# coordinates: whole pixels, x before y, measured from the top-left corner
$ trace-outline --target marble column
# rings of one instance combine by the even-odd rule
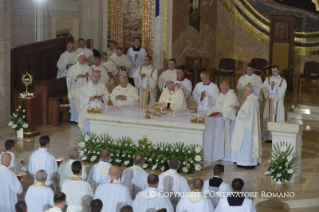
[[[11,79],[10,62],[10,42],[11,44],[10,36],[11,32],[10,26],[11,26],[10,22],[11,18],[10,16],[11,10],[11,4],[10,0],[2,0],[0,3],[0,60],[0,99],[2,100],[0,106],[0,127],[6,126],[10,118],[11,118],[10,113],[10,104],[11,106],[10,97],[11,93],[10,92]]]

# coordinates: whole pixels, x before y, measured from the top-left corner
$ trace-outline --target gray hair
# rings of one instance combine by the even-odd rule
[[[79,154],[78,150],[76,149],[78,148],[72,148],[70,149],[69,149],[68,153],[69,159],[76,159]]]
[[[170,80],[169,79],[166,83],[166,85],[170,84],[174,84],[174,81]]]
[[[37,170],[36,177],[37,181],[41,181],[39,182],[44,181],[45,181],[47,177],[47,173],[43,170],[39,170],[38,172]]]
[[[101,58],[105,57],[103,56],[107,56],[109,55],[105,52],[102,52],[101,54]]]
[[[80,53],[80,55],[79,53],[77,58],[78,58],[79,60],[80,56],[84,56],[86,58],[85,54],[84,53]]]
[[[224,84],[229,88],[230,88],[230,85],[228,81],[223,81],[222,83],[221,81],[220,87],[223,83]]]
[[[244,89],[251,91],[249,92],[252,93],[254,92],[253,86],[250,84],[248,84],[244,86]]]
[[[202,75],[206,75],[204,76],[209,77],[209,73],[207,71],[203,71],[199,74]]]
[[[145,157],[142,155],[139,154],[135,156],[134,159],[134,164],[136,165],[140,165],[144,163],[145,161]]]
[[[74,43],[72,42],[68,42],[66,46],[66,47],[70,44],[74,45]]]
[[[123,48],[122,47],[118,47],[117,46],[116,51],[120,50],[118,51],[123,51]]]

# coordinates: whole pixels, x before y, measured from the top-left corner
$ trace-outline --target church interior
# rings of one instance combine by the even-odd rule
[[[155,0],[2,0],[0,4],[0,93],[2,101],[0,108],[0,150],[4,152],[5,140],[12,139],[16,140],[15,154],[27,168],[30,155],[39,148],[39,136],[50,135],[50,145],[49,152],[57,158],[68,159],[68,148],[77,147],[81,131],[77,124],[69,121],[69,111],[59,105],[68,103],[65,78],[56,79],[57,69],[56,63],[69,41],[74,41],[74,50],[79,47],[78,38],[93,39],[95,49],[102,53],[109,47],[109,41],[113,40],[126,51],[130,48],[134,37],[142,37],[142,46],[152,58],[152,64],[158,71],[158,75],[168,69],[168,60],[174,57],[177,66],[185,67],[185,75],[195,86],[200,80],[200,71],[207,71],[211,82],[218,86],[223,81],[229,82],[231,88],[237,93],[236,86],[240,77],[246,74],[246,65],[255,63],[255,73],[261,76],[263,81],[271,75],[271,65],[278,65],[280,74],[287,82],[287,88],[284,98],[285,122],[301,126],[300,169],[291,182],[280,184],[265,175],[273,144],[262,141],[261,163],[254,169],[241,169],[231,162],[219,160],[197,172],[190,174],[181,174],[188,180],[190,187],[194,178],[206,180],[212,178],[214,165],[221,164],[225,166],[224,181],[230,184],[234,178],[241,178],[245,181],[244,192],[258,192],[257,197],[251,197],[258,212],[284,212],[319,211],[319,176],[318,172],[319,158],[319,97],[318,90],[319,68],[307,70],[305,64],[310,61],[319,64],[319,0]],[[32,116],[32,121],[28,120],[29,126],[34,129],[28,129],[23,138],[17,138],[17,133],[7,124],[12,118],[12,114],[21,103],[34,112],[27,111],[27,117]],[[20,93],[26,91],[20,77],[27,71],[33,78],[33,83],[27,87],[32,92],[38,97],[32,103],[20,97]],[[23,195],[33,183],[32,177],[28,172],[23,181]],[[188,109],[196,111],[197,107],[196,101],[190,95]],[[223,67],[221,62],[224,58],[235,62],[233,67]],[[287,192],[294,195],[290,197],[272,197],[271,192],[276,194]],[[260,102],[260,116],[262,120],[266,99]],[[149,173],[161,174],[160,170],[144,169]],[[94,163],[82,162],[90,169]]]

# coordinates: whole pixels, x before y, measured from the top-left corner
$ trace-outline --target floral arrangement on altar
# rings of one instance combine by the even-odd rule
[[[13,113],[13,116],[11,120],[8,124],[8,126],[9,126],[16,131],[18,131],[22,128],[24,129],[28,128],[28,125],[26,121],[25,110],[23,104],[21,104],[18,108],[17,110],[16,108],[16,113]]]
[[[146,138],[139,140],[138,144],[135,144],[131,138],[125,137],[119,138],[115,140],[110,137],[109,135],[105,134],[98,136],[93,133],[89,133],[84,136],[82,134],[78,140],[78,145],[81,149],[79,152],[82,160],[88,162],[98,162],[100,152],[104,149],[109,149],[111,156],[111,164],[119,166],[133,166],[134,155],[141,154],[145,157],[144,169],[158,170],[162,171],[169,169],[168,162],[171,158],[175,157],[179,159],[181,163],[178,172],[182,173],[189,174],[202,170],[203,160],[203,154],[202,147],[195,145],[187,146],[182,143],[176,143],[172,144],[162,143],[154,144]]]
[[[277,143],[273,146],[271,159],[268,161],[269,163],[267,166],[267,170],[264,175],[271,176],[273,180],[276,180],[276,182],[280,183],[284,181],[291,181],[297,165],[298,163],[298,159],[295,154],[291,154],[294,148],[290,146],[292,145],[285,142],[281,142]]]

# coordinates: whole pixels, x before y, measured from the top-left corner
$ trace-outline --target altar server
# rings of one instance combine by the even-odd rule
[[[157,95],[157,82],[158,80],[157,69],[151,65],[151,57],[147,55],[144,59],[144,66],[140,67],[135,73],[134,78],[135,82],[135,86],[138,88],[138,92],[140,97],[139,103],[139,107],[143,107],[146,105],[154,106],[156,101]],[[149,97],[147,92],[143,91],[143,89],[147,88],[147,84],[149,86],[152,91],[151,93],[150,91]]]
[[[74,51],[78,54],[84,54],[86,58],[85,61],[85,62],[87,65],[91,65],[90,60],[91,62],[94,57],[94,55],[92,50],[87,48],[85,42],[84,38],[80,38],[79,40],[78,38],[79,48]]]
[[[216,164],[213,169],[214,177],[208,180],[204,181],[204,187],[202,193],[210,199],[213,205],[213,207],[216,207],[219,201],[220,197],[227,197],[232,191],[229,185],[223,181],[222,177],[224,176],[224,166],[220,164]]]
[[[44,184],[47,179],[47,175],[45,171],[44,170],[41,170],[37,171],[36,176],[37,182],[30,186],[27,191],[25,196],[25,200],[29,211],[36,212],[42,212],[54,206],[53,200],[54,198],[54,193],[52,189],[48,187]]]
[[[50,146],[50,140],[49,136],[45,135],[43,135],[39,138],[40,148],[31,154],[29,161],[29,171],[33,178],[34,178],[34,182],[36,182],[36,175],[37,171],[41,170],[45,170],[47,174],[47,180],[45,181],[45,185],[51,187],[55,192],[55,186],[54,179],[56,178],[57,172],[58,166],[57,168],[57,163],[55,157],[51,154],[49,153],[48,149]]]
[[[200,75],[202,82],[197,83],[194,89],[193,93],[193,97],[196,102],[197,102],[198,106],[197,111],[201,112],[204,116],[206,116],[208,112],[212,110],[216,101],[219,91],[217,86],[209,80],[209,76],[208,72],[204,71],[202,71]]]
[[[246,97],[246,101],[244,103],[240,108],[235,106],[235,110],[237,111],[237,115],[234,128],[234,132],[232,138],[231,144],[232,152],[232,162],[236,162],[238,167],[243,167],[247,169],[255,168],[261,155],[261,144],[260,123],[259,102],[258,97],[254,94],[252,85],[248,84],[249,85],[244,86],[244,96]]]
[[[169,192],[190,192],[190,188],[189,188],[187,180],[184,177],[177,173],[179,166],[180,161],[176,158],[171,158],[169,161],[169,165],[170,169],[165,172],[161,173],[159,176],[159,183],[158,188],[160,191]],[[170,199],[174,208],[175,208],[180,198],[178,195],[171,195]]]
[[[11,161],[11,155],[8,153],[4,153],[1,155],[0,176],[0,197],[1,195],[0,202],[0,211],[7,212],[14,212],[15,210],[15,204],[18,202],[17,195],[22,193],[24,191],[23,190],[22,186],[17,177],[8,167],[10,165]]]
[[[101,55],[102,63],[101,61],[102,66],[106,69],[109,76],[109,82],[107,84],[107,88],[110,93],[111,93],[116,85],[118,85],[118,82],[116,80],[117,78],[118,70],[115,63],[112,59],[109,59],[109,57],[104,51]]]
[[[15,144],[14,140],[10,139],[9,139],[5,141],[5,148],[6,150],[1,153],[0,158],[3,153],[9,153],[11,156],[11,162],[8,168],[16,174],[19,174],[21,172],[26,172],[26,167],[24,167],[20,159],[15,157],[15,153],[13,152],[15,148]]]
[[[164,106],[165,111],[166,110],[170,109],[174,111],[183,111],[187,109],[187,108],[184,95],[182,90],[179,86],[175,85],[173,81],[168,81],[166,84],[166,88],[164,88],[159,100],[159,102],[162,102]]]
[[[157,188],[159,184],[159,177],[155,174],[150,174],[147,180],[148,186],[149,187],[144,190],[140,192],[136,195],[136,197],[133,202],[133,211],[139,211],[143,212],[148,211],[157,211],[164,208],[166,212],[171,212],[175,211],[170,201],[169,197],[166,196],[159,190]]]
[[[177,67],[176,70],[176,78],[171,79],[174,81],[175,85],[176,84],[181,88],[184,94],[185,99],[187,107],[188,107],[189,103],[189,96],[191,95],[192,89],[192,85],[191,81],[184,76],[184,71],[181,67]]]
[[[123,172],[122,177],[122,184],[128,186],[132,199],[135,199],[136,194],[141,191],[147,188],[148,187],[147,180],[148,174],[143,168],[143,166],[145,162],[145,157],[139,154],[134,157],[134,165],[125,169]]]
[[[139,67],[143,66],[144,62],[144,59],[147,54],[146,50],[142,47],[141,46],[141,42],[142,42],[140,37],[134,37],[133,41],[134,45],[133,47],[129,48],[127,52],[127,56],[129,59],[131,63],[131,66],[129,70],[128,71],[129,83],[133,86],[135,86],[134,80],[134,76],[136,71]]]
[[[87,180],[93,189],[94,192],[100,183],[101,184],[102,184],[106,182],[110,179],[109,172],[109,168],[113,165],[109,162],[110,160],[110,153],[108,149],[105,149],[101,151],[100,155],[100,159],[99,163],[95,164],[91,169]]]
[[[230,89],[230,86],[228,82],[225,81],[220,84],[220,89],[221,91],[216,100],[216,102],[213,108],[212,112],[217,112],[221,113],[222,116],[224,121],[225,126],[224,129],[224,144],[223,142],[224,147],[222,151],[218,152],[220,153],[220,157],[219,158],[224,160],[225,161],[230,161],[231,159],[231,139],[233,132],[236,116],[236,112],[233,108],[234,106],[238,106],[238,100],[234,90]]]
[[[168,70],[165,71],[161,73],[160,77],[159,75],[158,86],[161,92],[163,91],[163,90],[166,86],[166,82],[168,81],[176,78],[176,70],[175,68],[176,64],[176,60],[174,58],[170,58],[168,62]]]
[[[215,212],[230,212],[239,211],[252,212],[256,212],[253,201],[251,199],[247,198],[242,194],[239,193],[243,191],[244,183],[242,179],[237,178],[232,181],[232,184],[233,192],[231,196],[221,198],[216,208]]]
[[[271,131],[270,133],[267,129],[267,122],[285,122],[284,96],[286,92],[287,84],[285,79],[279,75],[279,68],[276,64],[271,67],[272,72],[272,76],[271,77],[267,77],[264,83],[263,84],[263,89],[264,95],[266,99],[263,116],[263,122],[262,137],[268,140],[268,142],[271,142],[272,138]]]
[[[89,73],[91,68],[87,65],[85,63],[86,58],[84,54],[79,54],[78,57],[78,63],[77,63],[71,67],[66,79],[67,79],[68,97],[70,105],[70,113],[71,111],[70,121],[78,122],[79,115],[81,108],[80,93],[82,88],[88,81]]]
[[[90,126],[89,122],[86,118],[87,112],[88,114],[87,110],[90,109],[94,108],[95,110],[98,109],[102,110],[103,107],[104,109],[109,99],[109,93],[106,88],[105,84],[100,82],[100,74],[98,71],[94,71],[92,75],[91,80],[87,84],[82,87],[80,95],[80,101],[81,99],[79,114],[78,125],[82,131],[83,135],[90,131]]]
[[[126,76],[121,76],[120,79],[120,85],[116,86],[112,92],[110,96],[111,102],[112,100],[113,105],[129,107],[137,107],[138,100],[139,98],[137,89],[135,87],[128,83],[128,77]]]
[[[80,159],[78,150],[76,149],[78,148],[72,148],[68,150],[69,161],[65,162],[62,163],[58,169],[58,172],[59,186],[62,187],[62,185],[65,179],[67,179],[73,176],[73,173],[71,168],[72,164],[74,161],[78,161]],[[84,180],[86,180],[87,176],[87,171],[86,166],[82,164],[82,171],[81,178]]]
[[[91,70],[90,75],[91,77],[94,71],[98,71],[100,74],[100,82],[104,84],[106,86],[109,82],[109,75],[107,71],[104,66],[101,65],[101,58],[99,57],[95,57],[94,60],[94,65],[91,66]]]
[[[254,68],[250,66],[252,65],[250,64],[251,63],[247,64],[246,71],[247,74],[244,75],[239,78],[236,88],[238,92],[238,96],[239,106],[241,106],[244,102],[246,99],[244,95],[243,96],[244,86],[247,85],[249,82],[253,87],[255,95],[260,99],[258,100],[262,100],[262,94],[261,90],[262,86],[262,82],[261,77],[255,74],[254,73]]]
[[[110,58],[113,54],[117,54],[116,53],[117,44],[116,41],[112,40],[109,42],[109,46],[105,51],[108,55]]]
[[[67,45],[67,50],[63,53],[61,55],[57,63],[57,67],[58,69],[57,74],[57,78],[59,78],[66,77],[68,73],[71,66],[77,63],[77,60],[78,54],[74,52],[74,46],[73,42],[69,42]]]
[[[82,171],[82,165],[80,161],[74,161],[72,164],[72,168],[73,176],[70,178],[65,180],[62,186],[61,190],[66,196],[66,201],[68,206],[67,208],[67,212],[90,212],[90,204],[93,198],[94,194],[92,189],[88,182],[84,181],[81,177]]]
[[[119,212],[122,207],[126,205],[132,205],[132,200],[129,189],[127,186],[121,184],[120,181],[120,170],[118,166],[112,166],[109,170],[110,180],[109,180],[103,184],[100,184],[97,189],[95,193],[94,199],[100,199],[103,203],[103,207],[102,212]]]
[[[204,183],[202,179],[198,178],[195,178],[193,182],[193,191],[189,193],[189,194],[182,197],[179,202],[176,209],[176,212],[186,212],[184,211],[191,212],[196,212],[201,211],[210,212],[214,212],[214,208],[209,198],[208,198],[201,193],[202,192]]]
[[[131,63],[127,56],[123,53],[123,48],[121,47],[117,47],[116,49],[116,53],[111,55],[110,59],[112,59],[115,63],[118,70],[119,71],[118,78],[121,76],[126,75],[132,64]]]
[[[54,197],[53,201],[54,199],[54,207],[49,209],[49,210],[44,211],[46,212],[62,212],[62,211],[64,208],[66,204],[66,196],[65,194],[61,192],[56,192],[58,193],[55,193]]]

